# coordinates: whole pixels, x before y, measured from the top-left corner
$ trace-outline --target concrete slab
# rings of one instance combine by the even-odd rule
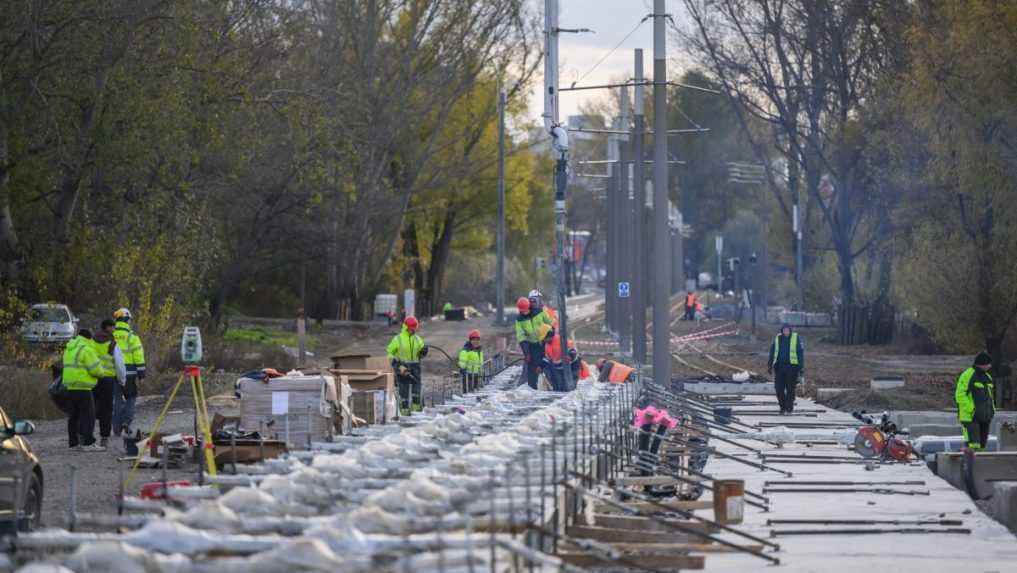
[[[870,388],[874,390],[888,390],[896,388],[901,388],[905,386],[905,379],[902,377],[875,377],[870,380]]]
[[[988,513],[998,520],[1003,523],[1012,531],[1017,532],[1017,480],[1011,481],[995,482],[993,485],[993,493],[988,505]]]
[[[700,394],[733,394],[756,395],[774,395],[774,385],[771,383],[685,383],[683,387],[688,391]]]
[[[767,513],[747,506],[742,530],[767,539],[775,526],[766,526],[766,519],[866,519],[905,520],[936,519],[957,519],[974,532],[970,535],[945,534],[810,535],[779,538],[782,550],[775,554],[781,559],[780,571],[798,573],[856,571],[891,568],[895,573],[928,573],[961,569],[982,572],[1010,571],[1017,560],[1017,537],[979,510],[966,494],[932,474],[923,463],[880,465],[868,472],[863,464],[806,464],[780,466],[795,473],[792,478],[754,469],[733,461],[713,456],[703,471],[724,479],[744,479],[747,490],[761,492],[765,480],[880,481],[921,480],[926,484],[915,488],[929,491],[929,496],[883,495],[871,493],[818,493],[771,494],[771,510]],[[766,564],[750,555],[710,554],[705,563],[707,571],[738,573],[766,570]],[[840,456],[853,456],[845,446],[792,444],[783,445],[779,453]],[[819,416],[820,421],[834,423],[853,421],[848,414],[832,410]],[[728,444],[713,443],[722,452],[741,455],[744,451]],[[779,526],[780,529],[825,529],[817,527]],[[766,451],[778,449],[761,443],[752,443]],[[799,406],[811,407],[811,400],[799,399]],[[743,422],[754,423],[759,419],[742,415]],[[709,512],[700,512],[706,518]]]
[[[975,488],[980,499],[984,499],[993,494],[993,483],[1002,480],[1017,480],[1017,452],[981,452],[974,457],[973,475]],[[936,454],[936,473],[945,480],[961,490],[967,491],[964,476],[964,455],[960,452],[945,452]]]

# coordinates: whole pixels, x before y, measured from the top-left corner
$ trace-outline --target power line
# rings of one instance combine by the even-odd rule
[[[575,87],[575,85],[583,80],[608,58],[626,41],[651,17],[654,15],[648,13],[606,54],[589,69],[581,75],[578,79],[571,83],[571,87]]]

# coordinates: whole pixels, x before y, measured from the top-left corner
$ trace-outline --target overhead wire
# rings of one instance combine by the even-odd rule
[[[575,85],[585,79],[588,75],[594,71],[608,58],[643,25],[647,20],[653,16],[652,14],[647,14],[606,54],[599,60],[588,70],[582,74],[579,78],[571,83],[569,87],[575,87]]]

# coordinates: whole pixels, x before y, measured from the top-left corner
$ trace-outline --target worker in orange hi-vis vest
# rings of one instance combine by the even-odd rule
[[[611,361],[602,358],[597,361],[596,365],[599,371],[598,381],[622,384],[628,382],[632,382],[632,376],[634,372],[633,368],[619,362]]]
[[[696,294],[690,290],[685,297],[684,306],[685,311],[684,320],[690,321],[694,321],[696,311],[699,306],[698,300]]]

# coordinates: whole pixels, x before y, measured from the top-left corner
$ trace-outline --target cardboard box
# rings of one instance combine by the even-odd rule
[[[330,357],[333,363],[334,369],[355,370],[387,370],[390,366],[390,360],[385,356],[379,356],[366,353],[338,353],[334,354]]]
[[[386,405],[384,419],[378,423],[384,423],[394,421],[397,415],[397,399],[394,373],[387,371],[360,369],[332,369],[328,371],[334,376],[343,378],[349,386],[352,393],[383,390],[385,394],[384,399]]]
[[[379,390],[392,391],[395,387],[394,373],[387,371],[382,371],[375,369],[333,369],[329,372],[335,376],[339,376],[346,377],[353,392],[372,390]]]
[[[266,438],[279,439],[303,448],[307,443],[309,430],[311,441],[328,441],[335,435],[338,424],[339,394],[336,384],[336,379],[331,376],[295,376],[269,379],[265,381],[241,378],[239,385],[241,395],[240,422],[243,428],[250,431],[262,429]],[[268,422],[274,422],[269,428]]]

